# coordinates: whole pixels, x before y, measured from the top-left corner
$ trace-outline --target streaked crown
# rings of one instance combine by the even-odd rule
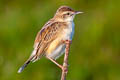
[[[68,11],[75,12],[73,9],[67,6],[62,6],[56,11],[59,12],[63,12]]]

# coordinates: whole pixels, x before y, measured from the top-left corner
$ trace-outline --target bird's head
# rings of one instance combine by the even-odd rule
[[[76,14],[84,13],[82,12],[76,11],[71,8],[67,6],[62,6],[59,8],[58,9],[54,17],[59,20],[64,21],[73,21],[74,18]]]

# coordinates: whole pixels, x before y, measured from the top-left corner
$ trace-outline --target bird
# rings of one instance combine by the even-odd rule
[[[56,62],[56,58],[57,60],[61,55],[65,53],[66,44],[64,42],[67,40],[72,41],[72,40],[74,33],[74,23],[73,21],[76,14],[84,13],[82,12],[73,10],[73,9],[68,6],[60,6],[57,10],[55,14],[42,28],[37,34],[37,35],[35,39],[33,48],[34,48],[30,56],[27,61],[23,64],[23,66],[19,68],[18,73],[21,73],[24,69],[30,62],[34,62],[40,59],[44,56],[45,57],[54,63],[61,68],[62,68],[62,66]]]

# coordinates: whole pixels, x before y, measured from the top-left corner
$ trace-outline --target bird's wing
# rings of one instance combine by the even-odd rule
[[[34,45],[34,49],[36,49],[37,50],[36,55],[40,57],[40,56],[44,55],[44,52],[48,47],[52,41],[56,39],[57,35],[58,34],[62,31],[63,27],[67,24],[58,22],[53,22],[53,23],[48,25],[40,30],[40,33],[39,31],[36,37]]]
[[[51,26],[51,25],[55,23],[53,20],[54,19],[52,19],[48,21],[43,27],[37,34],[36,39],[35,37],[34,48],[38,45],[39,42],[40,44],[42,37],[41,39],[41,34],[42,34],[46,33],[44,32],[46,28]],[[52,24],[52,22],[53,22],[53,23]]]

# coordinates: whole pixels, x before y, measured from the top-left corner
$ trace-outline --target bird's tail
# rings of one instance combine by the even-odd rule
[[[28,65],[35,57],[35,55],[31,56],[30,57],[24,64],[24,65],[19,68],[18,73],[21,73],[24,69],[24,68],[28,66]]]

